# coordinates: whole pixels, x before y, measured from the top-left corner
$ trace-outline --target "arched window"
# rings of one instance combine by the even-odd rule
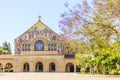
[[[30,51],[30,44],[28,44],[28,51]]]
[[[56,51],[56,44],[53,45],[53,50]]]
[[[44,49],[44,45],[43,41],[39,40],[35,42],[34,46],[34,50],[37,51],[43,51]]]
[[[24,43],[22,46],[22,51],[24,51],[25,50]]]
[[[61,47],[60,46],[62,53],[64,53],[64,46],[62,44]]]
[[[48,44],[48,49],[50,52],[50,44]]]

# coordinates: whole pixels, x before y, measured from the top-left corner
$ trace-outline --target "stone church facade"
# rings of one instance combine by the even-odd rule
[[[76,72],[76,70],[80,71],[77,69],[76,68],[75,59],[75,55],[69,54],[67,53],[69,52],[66,47],[67,47],[60,37],[60,36],[47,26],[40,20],[38,20],[38,22],[31,27],[21,35],[15,39],[14,43],[15,45],[15,51],[14,55],[1,55],[0,58],[0,72],[12,72],[10,71],[17,72]],[[10,69],[12,70],[9,70]]]

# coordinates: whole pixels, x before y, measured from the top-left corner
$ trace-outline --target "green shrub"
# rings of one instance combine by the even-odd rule
[[[120,69],[118,72],[119,76],[120,74]]]
[[[118,73],[118,71],[114,69],[115,70],[112,70],[108,73],[112,75],[117,75]]]
[[[103,70],[102,73],[103,74],[108,74],[108,71],[107,70]]]
[[[85,68],[81,68],[81,73],[85,73]]]

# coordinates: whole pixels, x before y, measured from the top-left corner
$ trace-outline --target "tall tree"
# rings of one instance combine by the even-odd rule
[[[4,43],[3,41],[2,50],[5,50],[3,51],[5,54],[9,53],[7,54],[11,54],[11,48],[10,43],[8,43],[5,41]]]
[[[11,50],[11,46],[9,42],[8,45],[8,50],[10,54],[12,54]]]
[[[3,41],[2,49],[4,50],[8,50],[8,45],[6,41],[4,43]]]

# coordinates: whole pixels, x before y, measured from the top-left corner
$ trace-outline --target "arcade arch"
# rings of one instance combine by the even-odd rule
[[[66,72],[74,72],[74,64],[72,63],[67,63],[65,69]]]
[[[35,66],[35,71],[38,72],[43,72],[43,63],[41,62],[37,62]]]
[[[29,63],[24,63],[23,68],[23,72],[29,72]]]
[[[55,72],[56,71],[56,67],[54,63],[50,63],[49,66],[49,72]]]
[[[13,72],[13,65],[11,63],[7,63],[4,68],[4,72]]]

